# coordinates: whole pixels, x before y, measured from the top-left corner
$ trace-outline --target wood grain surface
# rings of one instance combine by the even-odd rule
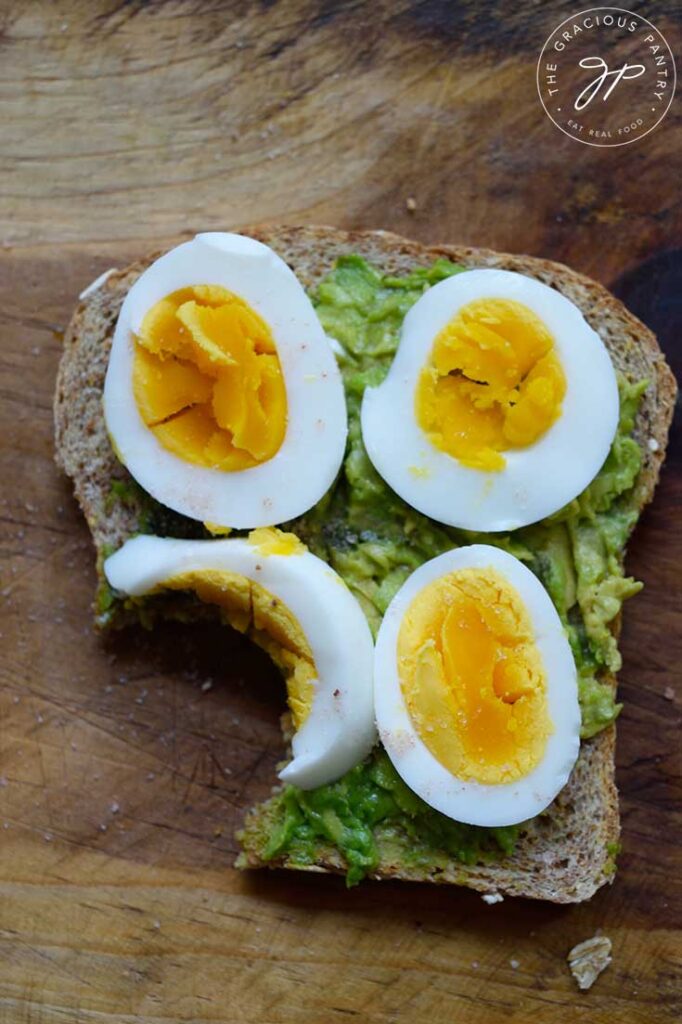
[[[425,240],[463,242],[559,258],[615,287],[660,334],[673,362],[679,364],[680,202],[675,176],[681,150],[679,103],[656,132],[634,145],[614,150],[588,148],[562,136],[543,114],[535,90],[535,62],[548,32],[577,5],[560,3],[332,2],[11,2],[0,0],[0,574],[2,662],[0,678],[0,1020],[3,1024],[219,1022],[243,1024],[328,1024],[353,1018],[365,1022],[589,1022],[644,1024],[680,1019],[682,1004],[680,814],[682,443],[678,431],[656,501],[637,530],[628,565],[647,585],[625,613],[617,778],[622,792],[623,846],[617,882],[587,905],[564,909],[517,900],[488,907],[473,893],[397,884],[366,884],[348,893],[341,879],[280,873],[245,875],[234,872],[235,832],[247,804],[268,794],[281,748],[278,724],[284,693],[270,665],[224,631],[170,628],[102,640],[91,629],[93,558],[88,532],[52,458],[51,396],[63,329],[79,291],[101,271],[198,230],[271,219],[388,228]],[[600,930],[613,940],[613,963],[587,994],[578,992],[564,962],[569,947]],[[677,45],[674,2],[640,6]]]

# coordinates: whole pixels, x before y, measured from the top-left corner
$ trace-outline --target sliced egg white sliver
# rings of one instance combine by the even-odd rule
[[[104,409],[107,428],[118,456],[141,486],[159,502],[182,514],[198,520],[237,529],[273,525],[301,515],[319,501],[334,481],[343,459],[348,428],[344,389],[334,354],[305,290],[287,264],[266,245],[245,236],[215,232],[201,234],[163,255],[142,273],[127,294],[117,320],[104,389]],[[166,449],[142,420],[133,392],[134,338],[147,312],[160,300],[183,287],[207,284],[222,286],[246,302],[267,324],[274,340],[286,388],[288,415],[285,437],[279,451],[267,462],[242,470],[228,472],[192,464]]]
[[[594,478],[604,462],[616,432],[619,410],[617,381],[610,357],[601,339],[570,300],[538,280],[510,271],[479,269],[460,273],[431,287],[408,312],[404,320],[398,349],[386,379],[377,387],[365,389],[361,413],[363,440],[369,456],[377,471],[405,502],[436,521],[466,529],[489,532],[512,530],[533,523],[553,513],[576,497]],[[553,336],[567,384],[560,417],[532,446],[502,452],[507,465],[496,473],[470,468],[434,446],[415,418],[415,390],[421,370],[428,362],[436,337],[464,305],[483,298],[515,300],[531,309],[544,323]]]
[[[378,633],[375,649],[375,711],[380,738],[395,768],[407,785],[433,808],[459,822],[489,827],[515,824],[534,817],[548,806],[567,782],[579,752],[580,713],[575,664],[558,615],[541,583],[520,561],[500,549],[487,545],[473,545],[452,550],[425,563],[410,576],[389,605]],[[492,785],[456,778],[440,763],[423,742],[413,724],[401,688],[398,667],[398,638],[404,616],[416,595],[426,586],[444,575],[466,568],[491,568],[501,574],[518,593],[528,612],[547,677],[547,705],[554,732],[548,739],[542,761],[524,777],[512,782]]]
[[[318,674],[310,712],[292,740],[293,759],[278,775],[283,780],[307,790],[334,780],[367,757],[376,739],[372,693],[373,643],[369,627],[360,606],[339,576],[325,563],[308,551],[290,554],[265,554],[246,539],[195,541],[142,536],[131,539],[105,561],[103,570],[112,588],[137,598],[163,585],[164,581],[185,573],[212,570],[229,571],[256,582],[281,601],[297,619],[310,646]]]

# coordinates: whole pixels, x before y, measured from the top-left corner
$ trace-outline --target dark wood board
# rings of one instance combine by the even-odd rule
[[[623,845],[617,882],[586,905],[565,908],[511,900],[489,907],[471,892],[375,882],[347,892],[341,879],[282,873],[243,875],[232,868],[243,809],[269,792],[280,751],[281,686],[269,664],[224,633],[170,629],[103,640],[92,631],[93,552],[86,526],[52,459],[51,397],[63,330],[78,293],[99,272],[199,230],[269,220],[390,229],[427,241],[463,242],[561,259],[614,287],[655,330],[679,370],[680,206],[675,174],[681,154],[679,104],[646,140],[615,150],[587,148],[561,135],[539,107],[534,66],[547,33],[574,8],[564,3],[330,2],[0,2],[0,608],[0,1023],[214,1021],[244,1024],[329,1024],[334,1021],[581,1022],[632,1024],[672,1021],[682,1012],[680,813],[682,444],[678,428],[659,491],[631,546],[629,569],[647,584],[625,613],[617,778],[622,793]],[[564,961],[569,947],[600,929],[613,940],[613,963],[587,994],[578,992]],[[674,4],[634,5],[675,41]]]

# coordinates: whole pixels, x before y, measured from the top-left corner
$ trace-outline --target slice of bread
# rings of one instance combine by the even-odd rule
[[[651,332],[602,286],[560,264],[535,258],[455,246],[426,246],[386,232],[345,232],[332,227],[262,227],[244,231],[269,245],[286,260],[307,288],[314,286],[342,254],[358,253],[386,273],[400,274],[443,257],[468,267],[498,267],[527,274],[560,291],[575,303],[606,344],[615,367],[634,380],[646,378],[651,382],[641,402],[634,434],[643,452],[643,463],[636,485],[636,500],[640,509],[651,499],[663,460],[676,392],[676,384]],[[568,784],[551,807],[518,842],[513,855],[470,866],[454,861],[443,869],[413,868],[397,846],[382,856],[374,877],[460,883],[486,893],[505,893],[562,902],[577,902],[588,898],[613,875],[613,848],[619,833],[617,794],[614,783],[614,730],[613,726],[582,743],[580,757]],[[145,512],[145,495],[134,488],[127,490],[125,502],[111,503],[112,481],[129,479],[109,444],[102,413],[102,391],[113,330],[125,294],[153,256],[110,274],[102,284],[80,301],[66,335],[55,395],[56,459],[73,481],[75,493],[91,529],[101,565],[102,557],[140,529]],[[249,812],[242,838],[241,867],[265,866],[262,856],[273,808],[267,803]],[[337,851],[320,844],[310,871],[345,871]],[[203,529],[169,513],[168,533],[203,535]],[[301,867],[280,859],[266,863],[270,867]]]

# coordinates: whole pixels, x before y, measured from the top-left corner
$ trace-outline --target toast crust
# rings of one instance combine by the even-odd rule
[[[652,498],[664,457],[677,387],[653,334],[601,285],[559,263],[532,257],[450,245],[427,246],[385,231],[347,231],[323,226],[294,227],[262,225],[242,230],[270,246],[286,260],[306,287],[313,287],[343,253],[357,253],[387,272],[398,274],[443,257],[468,267],[491,267],[516,271],[537,278],[571,299],[607,345],[615,367],[632,379],[650,379],[638,413],[634,434],[643,452],[643,465],[635,488],[640,510]],[[381,859],[374,877],[461,884],[482,892],[524,896],[564,903],[584,901],[613,876],[611,847],[619,837],[618,799],[614,781],[614,726],[581,744],[580,756],[568,784],[551,807],[519,841],[513,854],[498,861],[466,865],[454,862],[442,871],[428,871]],[[54,407],[57,463],[72,480],[76,495],[92,533],[99,557],[134,533],[143,510],[134,500],[108,508],[111,481],[128,477],[116,458],[106,433],[100,402],[114,327],[122,301],[136,278],[159,254],[154,254],[112,274],[78,304],[66,333],[57,380]],[[247,813],[240,866],[297,867],[282,859],[264,864],[259,854],[258,834],[267,815],[267,804]],[[321,848],[317,862],[306,870],[340,872],[346,869],[335,850]]]

